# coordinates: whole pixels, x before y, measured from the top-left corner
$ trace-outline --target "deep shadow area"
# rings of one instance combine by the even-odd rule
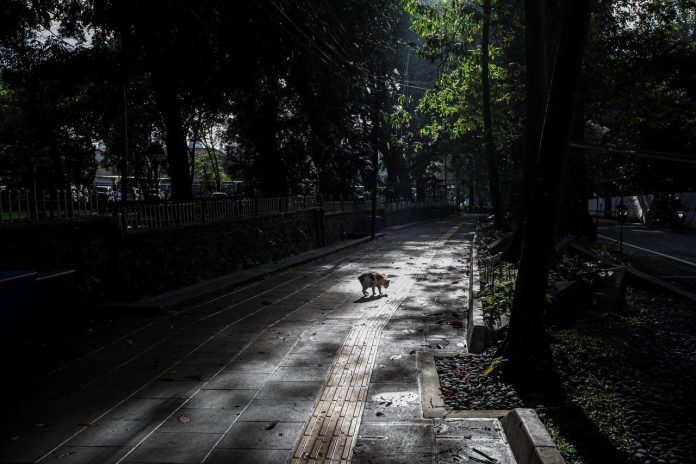
[[[596,422],[569,395],[568,385],[554,372],[550,370],[545,370],[537,375],[535,384],[515,385],[518,387],[526,407],[534,408],[540,416],[561,449],[563,449],[566,440],[574,447],[577,455],[581,457],[582,462],[589,464],[616,463],[627,463],[632,462],[629,454],[616,448],[607,435],[598,427]],[[563,442],[558,442],[558,434],[564,438]]]
[[[550,326],[548,330],[553,358],[551,366],[538,372],[536,385],[527,390],[526,402],[547,417],[562,437],[574,446],[579,456],[587,463],[620,462],[694,462],[696,451],[693,439],[696,427],[693,421],[696,405],[692,393],[696,371],[694,315],[690,302],[629,285],[627,299],[629,308],[625,314],[584,314],[571,326]]]
[[[357,304],[367,303],[384,298],[388,297],[388,294],[384,293],[383,294],[373,295],[360,297],[358,300],[353,301],[353,303],[359,303]]]

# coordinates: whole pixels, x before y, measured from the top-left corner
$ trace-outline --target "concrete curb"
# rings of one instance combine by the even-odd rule
[[[501,418],[501,424],[509,445],[518,464],[563,464],[564,461],[553,440],[533,409],[521,408],[510,410],[447,410],[440,389],[440,384],[435,365],[434,357],[449,357],[460,356],[464,353],[446,352],[417,352],[418,374],[422,411],[424,418],[438,419],[450,419]]]
[[[533,409],[518,408],[510,411],[501,420],[503,429],[514,456],[518,464],[564,464],[565,462],[555,444]]]
[[[480,291],[480,276],[478,267],[476,263],[476,252],[475,245],[476,235],[474,235],[471,246],[469,276],[468,303],[467,343],[469,353],[481,353],[487,348],[490,338],[488,334],[489,330],[483,318],[483,312],[481,300],[476,297]]]
[[[627,272],[630,280],[642,284],[667,292],[680,297],[685,298],[696,303],[696,294],[689,292],[678,287],[663,280],[631,267],[626,267]],[[569,245],[572,249],[584,256],[601,262],[610,263],[610,261],[602,257],[581,245],[576,243]]]
[[[228,274],[142,300],[130,303],[101,304],[95,306],[99,308],[143,315],[154,315],[182,307],[201,300],[219,295],[235,288],[288,269],[370,241],[370,236],[362,238],[344,241],[334,245],[315,249],[274,262],[265,264],[254,268]],[[376,238],[382,238],[386,233],[377,233]]]

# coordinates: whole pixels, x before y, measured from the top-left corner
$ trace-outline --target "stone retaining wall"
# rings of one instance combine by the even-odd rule
[[[198,224],[121,234],[116,223],[110,218],[85,219],[45,223],[0,224],[0,269],[13,270],[32,270],[77,269],[80,294],[94,300],[128,301],[160,293],[247,267],[251,267],[339,241],[353,231],[363,231],[365,212],[325,213],[320,208],[269,216],[261,216],[216,223]],[[433,217],[433,208],[423,208],[419,210],[402,210],[388,214],[385,223],[392,225]],[[437,214],[446,215],[446,211],[438,210]]]

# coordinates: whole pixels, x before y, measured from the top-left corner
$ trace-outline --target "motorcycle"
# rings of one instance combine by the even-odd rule
[[[671,222],[671,228],[673,232],[683,232],[685,223],[686,217],[685,211],[681,210],[676,210],[673,214]]]

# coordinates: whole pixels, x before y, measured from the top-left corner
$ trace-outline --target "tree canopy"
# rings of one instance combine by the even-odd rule
[[[194,146],[211,130],[224,134],[220,148],[253,192],[269,194],[314,192],[349,196],[357,184],[368,184],[370,133],[373,122],[371,91],[376,81],[381,88],[380,119],[393,95],[393,80],[403,46],[396,41],[403,12],[399,1],[326,0],[319,2],[274,0],[234,2],[208,1],[203,2],[74,0],[50,2],[26,2],[13,0],[2,14],[3,34],[0,38],[2,134],[0,168],[2,177],[15,177],[14,172],[47,172],[41,182],[58,186],[88,181],[95,168],[89,146],[103,141],[108,161],[123,173],[140,178],[151,164],[152,144],[165,147],[166,157],[160,164],[171,179],[175,198],[185,199],[191,196],[191,181],[197,169]],[[390,137],[385,134],[382,147],[387,171],[394,180],[404,176],[405,169],[389,155]],[[19,184],[29,181],[28,174],[13,181]],[[410,194],[410,185],[404,185],[401,192]]]

